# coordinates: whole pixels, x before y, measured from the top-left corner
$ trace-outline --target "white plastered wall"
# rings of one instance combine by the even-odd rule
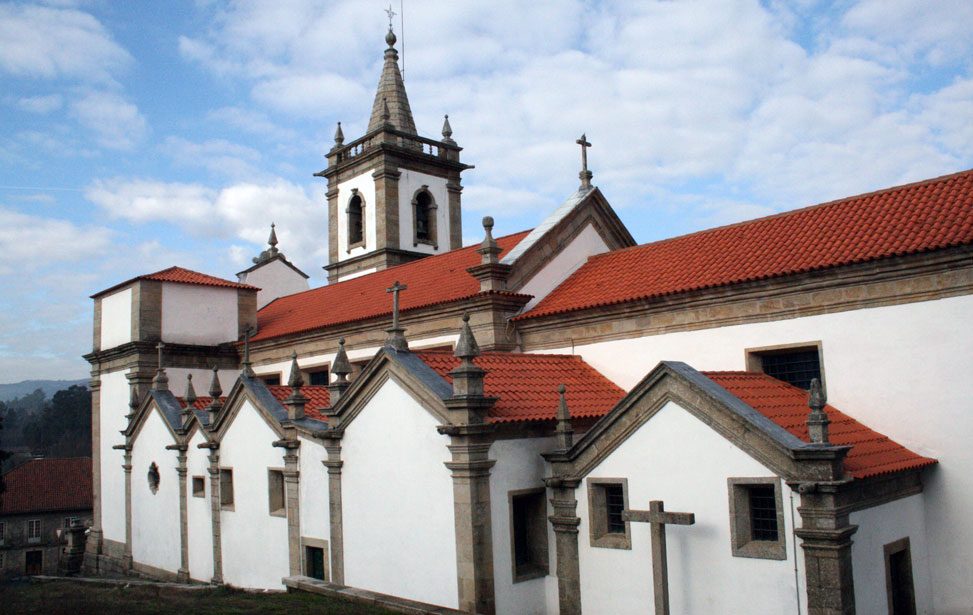
[[[534,295],[525,307],[524,311],[530,310],[560,284],[585,263],[591,255],[607,252],[608,247],[593,226],[589,223],[552,259],[543,266],[518,292],[524,294]]]
[[[238,310],[237,289],[186,284],[162,283],[162,339],[167,342],[208,345],[238,340]]]
[[[100,433],[99,444],[101,476],[102,529],[104,538],[122,543],[126,540],[125,523],[125,484],[122,466],[124,462],[123,452],[111,447],[125,443],[125,437],[119,433],[127,427],[128,421],[125,417],[129,411],[128,405],[130,397],[129,386],[125,370],[100,374]]]
[[[347,585],[452,608],[458,606],[455,534],[452,479],[444,463],[451,458],[447,448],[449,438],[436,432],[439,422],[395,382],[390,380],[381,387],[353,422],[347,426],[342,442],[342,484],[345,581]]]
[[[448,194],[446,188],[446,179],[444,178],[406,169],[398,168],[401,174],[398,185],[399,189],[399,221],[400,245],[401,249],[433,254],[449,251],[449,237]],[[433,196],[436,206],[435,214],[436,226],[436,243],[438,250],[431,245],[422,243],[414,244],[414,215],[412,203],[413,196],[425,184],[429,192]]]
[[[853,572],[857,613],[885,613],[887,602],[884,546],[897,540],[908,537],[910,542],[911,561],[917,613],[932,613],[931,585],[926,537],[925,513],[922,493],[875,507],[855,512],[850,515],[850,523],[860,527],[852,538]]]
[[[374,250],[377,244],[376,225],[375,181],[372,175],[372,169],[362,174],[339,184],[337,202],[338,240],[338,260],[341,261],[361,255]],[[363,233],[365,240],[365,246],[348,251],[348,218],[346,209],[351,198],[353,189],[357,189],[364,202],[364,226]]]
[[[577,490],[582,611],[587,615],[648,614],[653,612],[653,589],[649,523],[630,523],[632,550],[591,547],[587,483],[588,478],[628,478],[628,505],[633,510],[648,510],[650,500],[662,500],[667,511],[695,513],[694,526],[668,526],[667,535],[670,601],[672,613],[707,615],[715,613],[806,613],[803,556],[798,558],[800,586],[796,586],[792,513],[788,486],[781,484],[787,560],[776,560],[732,557],[727,477],[770,477],[775,474],[673,402],[669,402],[587,475]]]
[[[744,349],[749,348],[815,341],[822,341],[825,379],[829,403],[875,430],[918,453],[938,459],[939,465],[923,473],[931,576],[938,581],[933,588],[934,611],[968,613],[973,600],[973,587],[967,581],[973,577],[973,529],[969,520],[973,518],[973,447],[968,446],[973,437],[969,400],[973,398],[973,353],[968,352],[973,333],[973,296],[960,297],[760,323],[676,333],[578,346],[573,351],[623,388],[629,389],[661,360],[681,360],[700,370],[745,370]],[[569,347],[542,352],[572,352]]]
[[[302,537],[327,541],[330,549],[329,480],[327,470],[322,461],[327,459],[327,453],[320,442],[299,436],[300,448],[299,468],[300,474],[300,516]],[[323,555],[330,574],[330,556],[327,550]]]
[[[101,322],[100,349],[105,350],[132,341],[132,288],[128,287],[115,293],[101,298]]]
[[[266,264],[260,266],[246,274],[241,281],[261,289],[257,294],[257,309],[261,308],[277,298],[309,290],[308,280],[280,260],[274,260]]]
[[[553,583],[556,589],[555,545],[553,532],[548,524],[549,575],[513,583],[513,555],[511,551],[510,503],[509,492],[523,489],[545,488],[541,478],[551,475],[540,453],[556,449],[555,438],[524,438],[509,440],[497,440],[490,448],[490,458],[496,461],[491,473],[491,520],[493,540],[494,577],[497,613],[517,613],[521,615],[543,615],[557,612],[556,601],[550,606],[547,602],[547,585]],[[545,493],[544,502],[548,499]]]
[[[180,545],[180,520],[178,463],[175,451],[165,449],[166,445],[176,443],[158,410],[153,406],[149,412],[133,444],[132,455],[132,554],[135,562],[147,565],[176,574],[181,564]],[[148,472],[152,463],[156,464],[160,478],[157,492],[153,493],[149,487]]]
[[[282,589],[281,579],[289,574],[287,529],[285,517],[272,516],[269,512],[268,468],[284,468],[283,449],[273,447],[272,443],[279,438],[248,400],[244,400],[238,413],[222,439],[220,449],[220,467],[233,469],[234,510],[221,510],[221,537],[223,574],[225,583],[244,587]]]
[[[198,428],[189,442],[187,453],[187,506],[189,557],[189,569],[191,579],[203,582],[209,582],[213,575],[211,488],[209,473],[208,449],[199,449],[198,445],[207,440]],[[204,497],[194,497],[192,489],[193,477],[203,477],[204,483]]]

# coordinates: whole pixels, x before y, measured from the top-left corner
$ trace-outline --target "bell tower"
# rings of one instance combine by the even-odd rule
[[[460,148],[451,137],[452,132],[447,115],[443,125],[441,141],[418,136],[399,67],[395,35],[390,26],[385,38],[388,46],[384,53],[384,64],[366,134],[346,144],[340,122],[336,131],[334,145],[327,155],[328,167],[315,175],[328,179],[329,241],[329,262],[326,268],[330,284],[428,256],[460,248],[462,244],[461,211],[461,171],[473,167],[460,163]]]

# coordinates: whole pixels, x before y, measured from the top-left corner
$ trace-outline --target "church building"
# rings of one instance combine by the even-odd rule
[[[366,134],[347,143],[339,123],[321,178],[328,182],[328,285],[309,289],[306,275],[283,255],[272,227],[268,248],[235,281],[175,266],[127,280],[94,295],[92,389],[94,511],[85,564],[88,571],[257,588],[348,592],[423,612],[544,615],[768,613],[859,614],[973,613],[973,378],[973,170],[646,244],[637,244],[583,163],[579,187],[536,228],[494,238],[492,217],[483,218],[483,242],[462,247],[462,152],[446,116],[440,140],[417,135],[391,29]]]

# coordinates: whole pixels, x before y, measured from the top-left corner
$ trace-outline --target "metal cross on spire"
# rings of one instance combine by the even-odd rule
[[[392,287],[388,288],[386,292],[393,293],[393,315],[392,327],[387,330],[388,335],[386,339],[386,345],[398,351],[408,351],[408,344],[403,334],[405,329],[400,326],[399,321],[399,293],[409,287],[402,285],[396,280]]]
[[[575,142],[580,145],[582,150],[582,171],[578,174],[582,182],[580,188],[585,189],[590,188],[591,184],[591,180],[593,176],[592,172],[588,170],[587,163],[587,148],[593,145],[587,141],[584,132],[580,138]]]
[[[390,2],[388,9],[384,9],[388,16],[389,22],[389,29],[391,32],[393,25],[393,19],[396,14],[393,10]]]

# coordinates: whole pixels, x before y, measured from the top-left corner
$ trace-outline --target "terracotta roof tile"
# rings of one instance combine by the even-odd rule
[[[870,429],[832,406],[827,404],[825,411],[831,421],[829,428],[829,439],[832,444],[852,446],[845,459],[845,470],[854,478],[865,478],[891,472],[935,464],[936,460],[918,455],[885,436]],[[808,392],[758,372],[701,372],[708,378],[728,391],[790,433],[805,442],[809,441],[806,419],[809,413]]]
[[[91,458],[80,458],[44,459],[32,460],[4,475],[7,490],[0,497],[0,514],[38,513],[48,511],[92,509],[92,479]]]
[[[492,422],[555,420],[559,398],[557,387],[561,383],[567,387],[566,398],[572,418],[602,417],[624,396],[625,392],[577,356],[567,355],[504,353],[487,352],[473,360],[476,365],[488,371],[484,381],[485,395],[499,398],[490,411],[489,418]],[[452,384],[447,372],[459,365],[460,360],[447,351],[418,351],[416,355]]]
[[[99,292],[91,296],[94,298],[127,285],[137,280],[150,280],[166,282],[241,289],[261,290],[254,286],[231,281],[175,266],[154,273],[138,276]]]
[[[330,396],[328,388],[323,385],[306,385],[301,388],[301,393],[310,400],[305,407],[305,415],[310,418],[327,422],[327,418],[320,410],[330,407]],[[282,402],[292,393],[292,387],[281,385],[268,385],[267,387],[277,400]]]
[[[595,255],[521,319],[656,297],[914,253],[973,243],[973,170],[854,197],[626,249]]]
[[[400,309],[404,311],[458,300],[479,294],[479,282],[466,272],[467,268],[480,263],[481,255],[476,252],[477,246],[470,246],[348,280],[277,299],[258,311],[258,332],[250,341],[257,341],[319,328],[391,314],[392,301],[386,291],[397,280],[409,289],[400,294]],[[505,253],[517,244],[529,231],[496,239]]]

